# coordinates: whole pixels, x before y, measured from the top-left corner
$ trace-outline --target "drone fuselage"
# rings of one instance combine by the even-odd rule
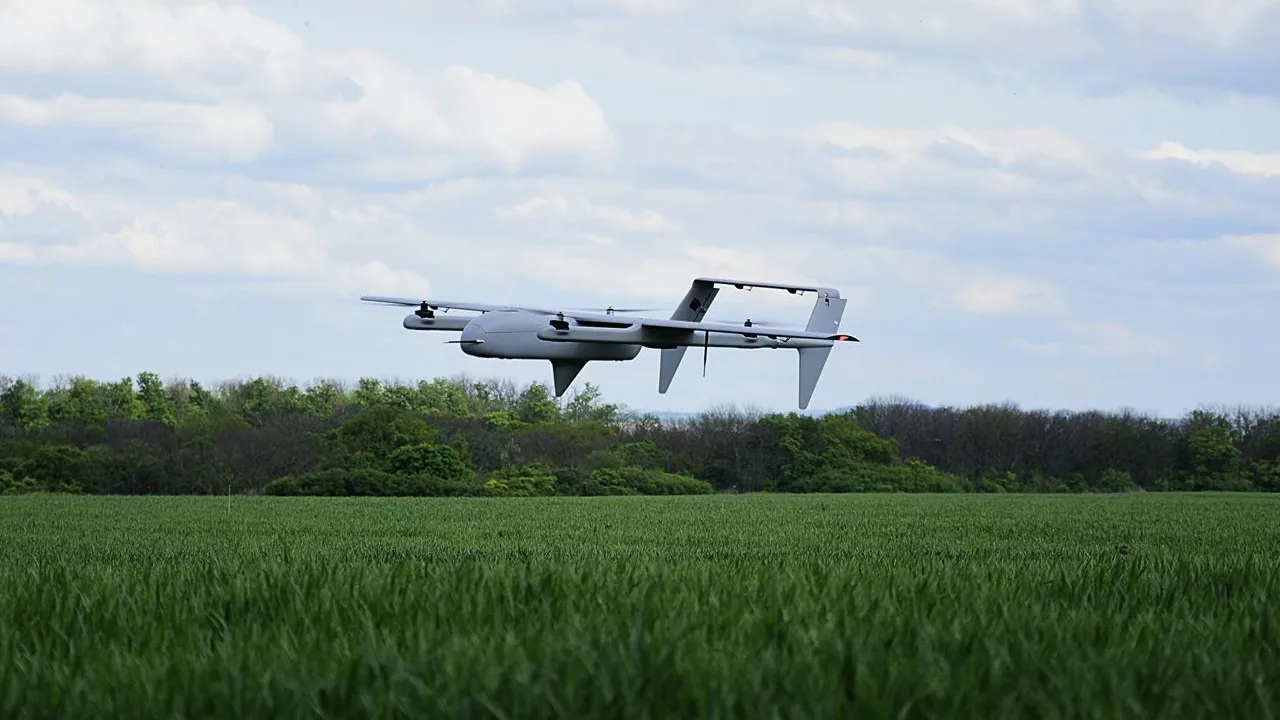
[[[464,326],[458,341],[463,352],[474,357],[543,360],[622,361],[636,359],[643,346],[636,344],[554,342],[539,339],[538,332],[549,326],[556,316],[524,312],[499,312],[487,313],[474,318]],[[576,321],[569,319],[570,325],[577,325]]]

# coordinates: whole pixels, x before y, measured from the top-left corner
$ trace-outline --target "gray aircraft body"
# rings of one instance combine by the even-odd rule
[[[695,279],[669,319],[619,316],[618,312],[640,312],[634,309],[577,310],[365,295],[362,301],[418,308],[403,319],[403,327],[411,330],[460,332],[459,338],[447,342],[459,344],[462,352],[475,357],[550,361],[553,369],[555,395],[560,398],[589,361],[627,361],[636,358],[644,347],[661,350],[658,393],[666,393],[688,347],[702,347],[704,374],[707,348],[769,349],[796,349],[799,357],[799,408],[807,408],[833,345],[842,341],[858,341],[856,337],[838,332],[846,302],[835,288],[702,277]],[[804,330],[754,324],[749,320],[742,324],[702,322],[718,293],[727,284],[739,289],[762,288],[783,290],[793,294],[816,293],[816,301]],[[436,311],[471,311],[480,315],[444,317]]]

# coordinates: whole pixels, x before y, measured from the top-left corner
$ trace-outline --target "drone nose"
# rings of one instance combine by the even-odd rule
[[[467,325],[463,330],[459,338],[461,342],[466,344],[483,343],[485,339],[485,331],[473,322]]]

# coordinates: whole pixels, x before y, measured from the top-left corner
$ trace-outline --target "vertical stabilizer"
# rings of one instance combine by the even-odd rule
[[[700,279],[692,281],[690,288],[672,314],[670,319],[674,320],[700,322],[705,315],[719,291],[713,283]],[[661,349],[659,386],[658,390],[660,394],[666,394],[687,350],[687,346]]]
[[[564,394],[586,364],[586,360],[552,360],[555,397],[560,397]]]
[[[832,350],[831,346],[826,347],[810,347],[798,348],[799,360],[799,409],[807,409],[826,362]]]
[[[682,346],[674,348],[665,348],[660,351],[660,366],[659,393],[666,393],[688,347]]]
[[[840,298],[838,294],[834,293],[817,298],[805,330],[812,332],[818,332],[834,334],[838,332],[839,327],[848,299]]]
[[[831,351],[832,346],[799,348],[799,406],[802,410],[807,408]],[[822,293],[815,303],[806,327],[806,331],[837,334],[847,301],[832,289]]]

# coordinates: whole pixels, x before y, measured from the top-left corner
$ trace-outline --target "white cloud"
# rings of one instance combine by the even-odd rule
[[[854,48],[840,47],[808,46],[798,48],[795,53],[796,58],[802,61],[830,69],[862,75],[883,75],[895,65],[892,56],[885,53],[862,50]]]
[[[341,264],[332,275],[337,284],[337,290],[349,295],[374,293],[413,296],[427,296],[430,292],[430,285],[425,279],[416,273],[402,270],[394,270],[384,263],[379,261]]]
[[[592,223],[617,231],[649,233],[673,228],[662,214],[650,209],[633,211],[621,206],[595,203],[589,199],[580,197],[572,198],[560,189],[550,187],[546,193],[532,197],[498,211],[498,217],[512,220],[523,221],[546,219],[557,225],[561,222],[573,224]]]
[[[606,0],[585,4],[572,0],[506,0],[468,4],[467,9],[438,1],[428,4],[433,10],[466,17],[547,24],[554,22],[635,46],[654,47],[673,39],[652,29],[701,30],[703,48],[726,47],[739,58],[745,55],[734,46],[765,41],[794,48],[794,57],[826,64],[841,52],[850,53],[858,73],[869,63],[878,68],[895,59],[930,60],[963,71],[1037,75],[1059,82],[1126,88],[1154,85],[1170,88],[1213,88],[1280,95],[1280,55],[1274,52],[1274,38],[1280,30],[1280,4],[1275,0],[1239,0],[1226,6],[1209,0],[965,0],[961,1],[915,0],[887,3],[870,0],[756,0],[749,2]]]
[[[829,147],[825,160],[830,178],[844,190],[857,193],[878,193],[912,188],[929,191],[939,190],[999,198],[1063,196],[1095,193],[1109,181],[1098,171],[1102,164],[1095,151],[1077,139],[1056,132],[1010,131],[973,132],[955,128],[941,128],[934,130],[873,130],[849,123],[818,126],[807,133],[811,142]]]
[[[1176,142],[1163,142],[1158,147],[1143,152],[1142,157],[1151,160],[1176,160],[1204,167],[1219,165],[1235,173],[1265,177],[1273,177],[1280,176],[1280,154],[1264,154],[1241,151],[1192,150]]]
[[[854,245],[830,254],[828,263],[822,266],[829,274],[848,267],[844,275],[834,275],[842,284],[852,284],[856,281],[871,284],[882,293],[913,296],[924,299],[936,308],[983,314],[1019,313],[1053,314],[1062,312],[1065,304],[1053,282],[1000,271],[989,264],[956,258],[943,253],[872,245]]]
[[[53,257],[69,261],[124,263],[151,270],[174,273],[212,273],[231,272],[254,276],[292,277],[317,275],[325,269],[327,260],[314,230],[301,221],[264,212],[230,201],[195,199],[165,210],[145,212],[128,226],[81,242],[48,249]]]
[[[995,313],[1022,310],[1038,295],[1044,291],[1026,278],[993,276],[967,280],[954,294],[955,301],[959,307],[970,312],[987,313]]]
[[[0,242],[0,262],[11,262],[15,263],[26,262],[33,262],[37,259],[34,248],[26,245],[15,243]]]
[[[1222,242],[1245,251],[1280,270],[1280,232],[1270,234],[1260,234],[1222,238]]]
[[[387,58],[371,53],[351,53],[333,62],[361,87],[362,97],[354,101],[328,101],[319,108],[330,132],[353,138],[386,135],[403,143],[405,150],[474,155],[516,167],[533,156],[547,152],[593,153],[610,149],[613,141],[599,105],[576,82],[562,81],[545,90],[462,67],[450,67],[429,78],[420,77],[418,73]]]
[[[0,215],[12,216],[27,215],[37,212],[44,206],[59,206],[75,212],[80,212],[79,204],[72,194],[54,184],[38,178],[0,175]]]
[[[97,82],[90,97],[68,90],[49,100],[12,94],[0,96],[0,122],[31,126],[65,125],[103,129],[139,138],[185,160],[248,162],[265,155],[327,148],[331,162],[354,163],[366,178],[416,179],[438,176],[477,162],[511,170],[544,158],[607,156],[614,142],[601,108],[579,84],[566,80],[543,89],[457,65],[427,74],[373,52],[328,52],[308,47],[296,33],[239,5],[125,0],[113,8],[85,0],[2,0],[0,6],[0,69],[63,80],[68,86],[114,73],[115,96],[103,98]]]
[[[250,107],[229,104],[210,105],[125,99],[96,99],[63,93],[52,100],[38,101],[12,95],[0,95],[0,122],[30,126],[63,125],[104,129],[123,135],[136,137],[163,150],[201,161],[244,163],[256,160],[272,143],[274,132],[273,124],[258,111]]]
[[[1148,332],[1136,329],[1127,323],[1114,320],[1102,320],[1088,321],[1075,319],[1059,323],[1055,329],[1060,338],[1052,341],[1032,341],[1021,338],[1010,341],[1011,346],[1041,355],[1095,359],[1113,359],[1130,358],[1148,361],[1167,358],[1183,349],[1177,342],[1159,332]]]
[[[820,277],[802,269],[804,248],[777,255],[752,249],[694,243],[682,238],[675,241],[652,241],[641,244],[567,247],[523,247],[515,252],[512,262],[547,286],[572,289],[576,292],[596,294],[611,301],[620,300],[650,302],[673,305],[685,293],[694,277],[713,276],[751,280],[782,280],[790,282],[823,284]],[[759,293],[757,299],[763,302],[787,304],[788,295],[776,293]]]
[[[193,95],[224,96],[227,91],[244,92],[246,87],[266,89],[276,92],[307,87],[306,73],[323,74],[323,66],[309,53],[300,37],[285,27],[257,15],[243,5],[207,2],[144,0],[118,0],[109,4],[94,0],[4,0],[0,2],[0,14],[6,21],[0,28],[0,68],[40,72],[113,70],[156,78],[170,85],[170,89]]]
[[[92,231],[84,237],[59,241],[8,241],[11,232],[0,224],[0,262],[40,262],[123,266],[161,274],[242,276],[329,283],[332,290],[345,292],[366,291],[371,283],[384,291],[424,292],[428,282],[415,272],[393,269],[381,260],[371,259],[356,246],[348,246],[301,217],[259,209],[246,201],[194,197],[171,204],[126,196],[107,196],[86,200],[53,183],[39,179],[11,180],[0,182],[0,209],[36,216],[66,207],[79,209]],[[327,206],[331,216],[355,218],[345,222],[356,226],[368,225],[367,217],[358,209]],[[104,206],[125,207],[128,220],[117,227],[117,214],[101,212]]]

